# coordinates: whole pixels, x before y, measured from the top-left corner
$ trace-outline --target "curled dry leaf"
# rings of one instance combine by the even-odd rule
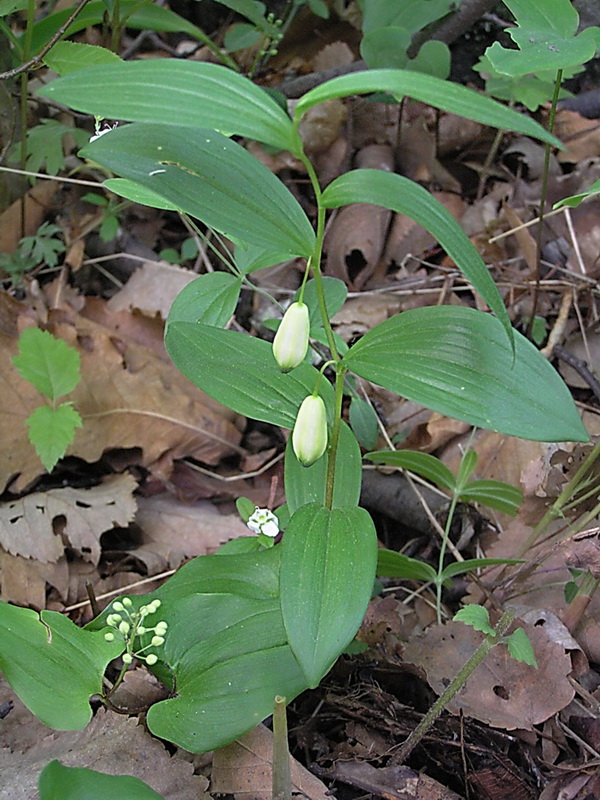
[[[166,319],[172,304],[178,293],[197,277],[193,272],[165,262],[146,262],[134,272],[123,288],[114,295],[107,303],[108,309],[114,312],[134,309],[138,309],[151,316],[159,313],[162,319]]]
[[[310,108],[300,121],[299,131],[304,147],[305,152],[310,155],[324,151],[339,137],[346,118],[346,106],[339,98],[333,98]]]
[[[343,280],[347,285],[356,289],[362,287],[371,276],[376,268],[381,257],[392,213],[389,209],[369,204],[352,204],[341,209],[336,216],[326,237],[327,263],[326,274]]]
[[[132,476],[125,474],[110,477],[98,486],[87,489],[69,487],[30,494],[20,499],[0,504],[0,545],[11,554],[35,559],[43,563],[56,562],[64,553],[65,544],[69,546],[85,560],[97,565],[100,557],[100,535],[115,526],[126,527],[134,517],[136,508],[133,492],[138,484]]]
[[[522,624],[532,644],[539,667],[536,669],[513,659],[504,645],[495,647],[480,666],[474,671],[463,687],[446,708],[453,714],[463,713],[497,728],[512,730],[519,728],[530,729],[560,711],[573,699],[574,690],[568,679],[571,668],[571,660],[562,646],[552,641],[543,627]],[[414,638],[406,647],[404,657],[406,661],[421,667],[426,671],[428,683],[437,694],[442,694],[452,679],[481,643],[483,634],[459,622],[451,622],[441,626],[433,626],[421,637]]]

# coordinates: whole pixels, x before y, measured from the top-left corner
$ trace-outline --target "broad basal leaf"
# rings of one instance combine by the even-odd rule
[[[102,631],[91,632],[79,628],[65,616],[51,611],[38,612],[0,602],[0,669],[8,682],[22,701],[45,725],[60,730],[76,730],[84,728],[93,716],[89,702],[91,695],[102,693],[102,679],[108,663],[123,651],[122,641],[106,642]]]
[[[397,174],[376,170],[361,169],[345,173],[331,183],[324,191],[322,201],[326,207],[333,208],[358,202],[380,205],[406,215],[420,224],[433,234],[501,321],[512,342],[512,328],[500,294],[482,259],[454,218],[429,192],[419,185]]]
[[[283,109],[262,89],[246,78],[225,67],[209,63],[174,59],[148,59],[87,69],[84,78],[76,74],[53,81],[38,93],[82,111],[112,119],[143,122],[161,123],[170,127],[176,126],[209,128],[258,140],[283,150],[293,150],[292,122]]]
[[[298,410],[305,397],[312,393],[318,378],[317,370],[304,362],[287,374],[282,373],[274,359],[271,344],[246,334],[196,323],[174,322],[168,326],[165,338],[167,350],[178,369],[197,386],[212,397],[240,414],[287,428],[293,428]],[[318,390],[330,410],[334,391],[328,381],[320,380]]]
[[[297,122],[309,108],[328,99],[372,92],[388,92],[399,99],[406,96],[489,126],[523,133],[548,142],[557,147],[562,147],[561,142],[528,117],[504,106],[463,86],[428,75],[406,70],[370,70],[346,75],[330,80],[311,90],[299,100],[295,110],[295,118]]]
[[[378,325],[351,348],[344,358],[344,365],[357,374],[436,411],[478,426],[527,439],[546,441],[587,441],[588,437],[567,387],[550,364],[525,337],[516,332],[514,357],[501,323],[494,317],[472,309],[447,306],[409,310]]]
[[[102,164],[120,175],[146,187],[221,233],[294,256],[310,256],[314,247],[315,235],[309,221],[298,203],[280,181],[261,163],[242,147],[221,134],[205,129],[137,123],[110,131],[85,147],[81,154]]]
[[[110,775],[86,768],[68,767],[64,766],[57,760],[53,760],[42,770],[39,780],[39,800],[89,800],[116,800],[116,798],[127,798],[127,800],[164,800],[163,796],[156,792],[144,782],[136,777],[123,775]]]
[[[372,592],[377,560],[377,537],[373,523],[368,513],[360,507],[350,506],[330,510],[317,503],[301,507],[292,517],[284,535],[280,580],[283,618],[290,645],[310,686],[315,688],[354,636],[363,618]]]

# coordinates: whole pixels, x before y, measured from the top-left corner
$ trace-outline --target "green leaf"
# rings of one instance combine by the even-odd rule
[[[64,75],[94,66],[122,61],[116,53],[103,47],[88,44],[65,41],[58,41],[43,58],[44,63],[60,75]]]
[[[597,180],[583,193],[562,199],[553,205],[553,209],[559,208],[563,206],[578,207],[583,200],[590,196],[595,195],[600,193],[600,180]]]
[[[369,453],[364,456],[367,460],[409,470],[452,492],[455,490],[456,483],[454,475],[440,460],[433,455],[417,451],[403,450],[382,450]]]
[[[524,133],[563,149],[562,143],[537,123],[525,116],[467,88],[426,74],[405,70],[367,70],[332,79],[311,90],[299,100],[295,110],[294,118],[297,122],[309,108],[328,99],[372,92],[388,92],[398,99],[407,96],[435,107],[489,126]]]
[[[287,114],[266,92],[246,78],[222,66],[203,62],[169,59],[149,59],[91,68],[86,71],[84,79],[76,74],[55,80],[41,90],[39,94],[70,106],[80,111],[113,119],[164,124],[170,127],[209,128],[258,140],[283,150],[293,150],[292,123]],[[114,86],[119,86],[119,92],[114,91]]]
[[[415,57],[408,62],[407,69],[424,73],[438,78],[443,80],[447,79],[451,71],[451,54],[450,50],[446,44],[440,41],[434,40],[429,40],[424,43]]]
[[[344,365],[360,376],[448,416],[464,420],[474,425],[527,439],[543,441],[587,441],[588,437],[568,389],[554,369],[526,338],[515,331],[515,353],[514,358],[501,323],[494,317],[470,308],[447,306],[412,309],[389,319],[377,326],[356,343],[343,358]]]
[[[241,285],[240,279],[228,273],[220,272],[213,272],[197,277],[182,290],[177,296],[171,307],[167,320],[167,325],[176,322],[200,322],[206,325],[221,327],[225,325],[234,313],[239,296]]]
[[[199,28],[169,9],[150,3],[141,3],[137,0],[120,0],[121,19],[127,19],[127,28],[180,33],[185,33],[198,40],[205,41],[206,37]],[[72,15],[72,8],[67,7],[42,19],[33,26],[31,48],[32,55],[36,53],[42,48],[67,20]],[[76,18],[66,29],[65,36],[69,36],[88,27],[102,23],[107,9],[106,3],[101,0],[87,4],[79,13]]]
[[[305,362],[287,374],[281,372],[273,356],[271,344],[243,333],[217,328],[199,323],[173,322],[168,326],[165,337],[165,344],[173,361],[180,371],[207,394],[240,414],[287,428],[293,428],[298,410],[305,397],[313,392],[320,373]],[[331,414],[333,390],[327,381],[319,380],[319,392]]]
[[[30,441],[47,471],[51,472],[58,460],[62,458],[75,437],[75,429],[82,426],[82,419],[71,403],[63,403],[55,407],[39,406],[26,419]]]
[[[404,69],[408,61],[407,50],[410,44],[412,37],[407,28],[387,26],[371,30],[363,36],[360,46],[360,54],[370,69],[388,68],[393,69]]]
[[[458,611],[452,620],[462,622],[475,630],[480,631],[488,635],[493,635],[494,631],[490,621],[488,610],[482,606],[475,604],[469,604]]]
[[[349,412],[349,419],[351,427],[361,445],[366,448],[373,448],[377,443],[379,432],[378,418],[371,404],[357,396],[353,396],[351,401]]]
[[[47,397],[53,402],[74,389],[80,378],[80,357],[77,351],[61,339],[54,337],[48,332],[32,327],[24,330],[19,337],[19,354],[11,360],[22,378],[30,382],[39,392]]]
[[[115,800],[115,798],[127,798],[127,800],[164,800],[163,796],[154,791],[144,782],[136,777],[117,775],[109,775],[86,768],[67,767],[62,765],[58,760],[52,760],[41,772],[38,786],[40,800]]]
[[[430,565],[426,563],[397,552],[379,548],[378,552],[377,575],[381,577],[389,577],[410,580],[417,580],[427,582],[435,582],[437,576],[436,572]]]
[[[405,215],[419,223],[434,235],[466,277],[501,321],[505,328],[511,341],[513,336],[509,318],[499,292],[482,259],[460,226],[448,211],[424,188],[400,175],[379,170],[362,169],[347,172],[332,182],[324,191],[322,201],[326,207],[333,208],[359,202],[383,206]]]
[[[490,566],[505,565],[512,565],[524,562],[518,559],[486,558],[475,558],[466,560],[459,562],[454,562],[448,565],[443,571],[441,575],[442,582],[465,573]]]
[[[363,33],[385,26],[401,26],[409,30],[411,37],[427,25],[445,16],[452,8],[453,4],[452,0],[404,0],[400,3],[391,3],[387,0],[368,0],[365,5],[362,25]]]
[[[162,652],[163,661],[175,677],[177,696],[152,706],[147,718],[149,728],[156,735],[175,743],[191,752],[205,752],[224,745],[253,727],[272,712],[274,695],[280,694],[290,700],[308,687],[287,642],[279,601],[279,561],[281,550],[279,545],[270,549],[248,554],[207,556],[194,559],[183,567],[151,597],[161,598],[160,616],[169,626]],[[147,596],[139,600],[132,598],[134,604],[149,601]]]
[[[326,276],[321,279],[325,300],[327,310],[329,318],[333,317],[342,307],[346,299],[348,291],[346,284],[341,279]],[[313,335],[312,330],[323,326],[319,307],[315,280],[310,278],[305,287],[303,302],[308,306],[311,324],[311,338]],[[294,296],[294,301],[299,298],[299,289]]]
[[[80,629],[66,617],[56,612],[48,611],[37,612],[0,602],[0,668],[5,678],[22,701],[45,725],[60,730],[76,730],[84,728],[93,716],[89,701],[91,695],[102,693],[102,679],[108,663],[123,651],[123,642],[105,642],[103,631],[93,632]]]
[[[595,32],[589,28],[575,38],[563,38],[545,30],[525,31],[526,38],[512,34],[513,39],[518,40],[521,50],[504,49],[497,41],[486,50],[486,56],[497,72],[511,76],[518,76],[544,70],[559,70],[584,64],[595,56],[596,51]]]
[[[151,190],[221,233],[249,243],[296,256],[310,257],[314,247],[315,235],[308,219],[298,203],[282,183],[259,161],[238,144],[214,131],[152,124],[134,123],[108,132],[83,149],[82,155]]]
[[[231,53],[257,45],[263,38],[263,34],[255,27],[246,23],[236,23],[226,30],[223,43],[226,50]]]
[[[290,436],[286,447],[285,464],[285,491],[290,513],[309,503],[325,504],[328,457],[322,458],[309,467],[301,465],[294,453]],[[334,508],[358,504],[360,495],[362,474],[361,457],[356,437],[343,421],[341,425],[336,463],[333,502]]]
[[[51,175],[55,175],[64,168],[65,160],[63,142],[65,136],[72,136],[78,146],[82,146],[87,142],[89,137],[86,131],[65,125],[55,120],[42,119],[39,124],[27,131],[26,142],[27,155],[26,168],[33,172],[38,172],[45,167],[46,172]],[[11,162],[15,160],[15,151],[11,151]]]
[[[377,560],[377,538],[372,520],[364,509],[352,506],[330,510],[318,504],[311,504],[301,508],[293,514],[284,536],[280,578],[282,614],[289,642],[310,687],[316,687],[340,654],[352,640],[364,616],[372,591]]]
[[[460,463],[457,475],[456,484],[456,488],[459,492],[463,490],[476,467],[478,459],[477,451],[471,450],[467,450],[462,457]]]
[[[576,32],[579,20],[579,15],[570,0],[505,0],[504,3],[515,17],[519,27],[528,29],[543,28],[556,31],[568,36],[573,36]],[[512,34],[514,29],[509,29]]]
[[[523,628],[518,628],[503,640],[508,646],[511,657],[520,662],[523,662],[538,669],[538,665],[531,642]]]
[[[27,0],[0,0],[0,16],[4,17],[17,11],[22,9],[27,8]]]
[[[254,512],[256,507],[255,503],[245,497],[239,497],[236,501],[236,508],[243,522],[247,523],[247,522],[250,517]]]
[[[518,488],[500,481],[482,479],[470,482],[461,492],[458,498],[463,502],[475,502],[514,516],[523,500],[522,492]]]
[[[244,274],[249,274],[255,271],[281,263],[288,259],[287,253],[280,253],[264,248],[242,242],[236,242],[233,257],[235,265],[240,272]]]
[[[109,178],[103,182],[103,186],[110,191],[133,202],[155,208],[167,210],[177,211],[181,210],[179,206],[164,199],[158,194],[147,188],[127,179],[119,178]]]

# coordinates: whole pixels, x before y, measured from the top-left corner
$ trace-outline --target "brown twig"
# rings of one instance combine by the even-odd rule
[[[0,80],[4,80],[12,78],[29,70],[36,67],[41,63],[43,58],[49,51],[59,40],[79,14],[84,7],[91,0],[80,0],[70,16],[43,47],[41,51],[26,62],[10,70],[0,73]]]

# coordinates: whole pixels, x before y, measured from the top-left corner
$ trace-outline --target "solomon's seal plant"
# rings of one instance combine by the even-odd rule
[[[304,359],[308,350],[310,323],[308,305],[298,301],[291,304],[285,313],[277,331],[273,343],[273,354],[279,366],[283,372],[288,372],[299,365]]]
[[[142,195],[162,207],[173,207],[236,242],[232,272],[202,275],[185,289],[185,303],[175,302],[167,321],[165,343],[175,365],[202,390],[237,413],[293,431],[285,453],[286,514],[273,510],[286,524],[281,543],[267,548],[254,538],[252,552],[229,550],[191,560],[149,597],[124,599],[80,630],[66,618],[61,619],[71,638],[83,637],[97,648],[94,668],[79,666],[91,679],[70,689],[84,706],[99,689],[98,670],[123,653],[141,657],[172,693],[149,709],[146,722],[151,732],[192,752],[208,751],[232,741],[271,713],[276,695],[290,699],[319,682],[355,636],[370,599],[380,554],[372,517],[358,505],[361,485],[361,453],[356,437],[342,417],[343,396],[353,374],[441,413],[506,434],[542,441],[588,440],[570,393],[552,366],[527,339],[512,328],[500,294],[478,252],[451,215],[424,188],[402,176],[380,170],[356,169],[340,176],[323,189],[302,144],[298,126],[309,109],[327,99],[380,92],[400,100],[406,96],[501,129],[517,131],[559,147],[561,143],[531,119],[467,88],[418,72],[381,68],[334,78],[300,97],[291,116],[264,90],[220,65],[190,61],[156,59],[106,64],[66,75],[46,85],[39,94],[85,113],[128,122],[85,146],[81,154],[120,177],[120,193]],[[409,216],[430,231],[491,310],[487,313],[461,305],[410,309],[385,321],[349,347],[336,336],[329,320],[344,302],[346,290],[322,277],[321,259],[327,211],[352,203],[372,203]],[[228,326],[243,286],[252,287],[253,270],[290,260],[306,264],[304,292],[290,316],[294,345],[287,350],[288,321],[275,345]],[[222,131],[292,153],[306,167],[316,210],[314,226],[294,196],[258,159]],[[7,669],[21,653],[10,634],[11,616],[0,603],[0,666],[19,694],[45,679],[44,669]],[[308,335],[319,343],[333,379],[331,383],[304,358]],[[159,599],[162,619],[150,634],[140,608],[154,608]],[[46,636],[36,614],[29,622],[28,636]],[[56,710],[43,708],[47,724],[63,723]],[[259,515],[254,522],[262,534],[274,521]],[[158,653],[146,653],[154,638],[163,640]],[[81,715],[67,723],[82,728],[88,719]],[[33,661],[38,647],[32,638],[27,652]],[[73,667],[67,661],[62,683]]]

